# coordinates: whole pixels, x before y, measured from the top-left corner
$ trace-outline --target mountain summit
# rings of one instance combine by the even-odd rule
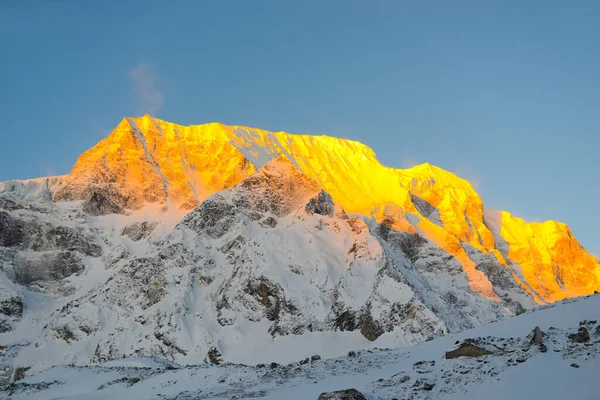
[[[147,116],[123,119],[108,137],[80,156],[69,175],[0,183],[0,325],[6,344],[15,345],[14,364],[41,365],[98,362],[136,355],[159,357],[191,363],[201,359],[264,363],[284,353],[275,350],[301,342],[322,343],[331,356],[375,343],[399,346],[491,322],[547,303],[600,291],[600,262],[581,246],[567,226],[558,222],[528,223],[506,212],[489,210],[468,181],[427,163],[404,170],[381,166],[372,150],[359,142],[323,136],[297,135],[215,123],[185,127]],[[284,361],[307,355],[288,352]],[[342,334],[348,340],[330,345]]]
[[[214,193],[233,187],[272,159],[282,157],[289,159],[307,176],[313,180],[351,215],[358,215],[385,224],[395,230],[421,236],[453,255],[462,265],[475,291],[488,298],[497,299],[490,282],[469,255],[474,249],[490,255],[509,270],[525,289],[540,303],[589,294],[600,289],[600,266],[598,260],[586,252],[566,225],[553,221],[541,223],[528,223],[504,211],[498,212],[486,209],[480,197],[468,182],[447,171],[426,163],[407,169],[388,168],[378,162],[373,150],[359,142],[324,136],[298,135],[216,123],[193,126],[183,126],[146,116],[139,118],[124,118],[108,137],[80,156],[70,174],[51,181],[49,188],[53,201],[86,200],[89,210],[98,214],[137,210],[149,203],[159,204],[166,208],[190,210]]]

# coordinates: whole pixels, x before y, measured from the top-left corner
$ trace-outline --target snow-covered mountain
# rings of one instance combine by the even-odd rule
[[[504,212],[486,209],[470,183],[427,163],[404,171],[380,166],[371,149],[357,142],[321,136],[294,135],[216,124],[185,127],[148,117],[124,119],[109,136],[80,157],[69,175],[0,183],[0,331],[0,344],[7,346],[3,361],[6,380],[24,367],[32,373],[56,364],[88,364],[136,356],[156,357],[184,364],[225,361],[242,363],[293,362],[316,352],[330,358],[361,348],[404,346],[502,319],[549,302],[600,291],[600,263],[578,243],[566,225],[555,222],[527,223]]]

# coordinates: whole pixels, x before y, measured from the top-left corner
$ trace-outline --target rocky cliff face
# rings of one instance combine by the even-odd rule
[[[428,163],[403,171],[380,166],[371,150],[360,143],[333,138],[292,135],[218,124],[184,127],[147,117],[123,120],[110,136],[82,155],[68,176],[0,183],[0,309],[4,343],[21,346],[14,362],[29,364],[86,363],[136,355],[160,356],[181,362],[197,362],[216,350],[226,360],[253,362],[250,356],[261,351],[267,361],[277,346],[297,336],[328,342],[344,336],[350,348],[376,344],[405,345],[517,314],[538,304],[600,291],[600,264],[578,243],[566,226],[555,222],[531,225],[504,212],[488,211],[469,183]]]

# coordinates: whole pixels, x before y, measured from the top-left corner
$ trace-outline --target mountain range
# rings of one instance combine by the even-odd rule
[[[371,148],[354,141],[323,136],[298,135],[216,123],[186,127],[147,116],[123,119],[109,136],[81,155],[68,175],[0,183],[0,344],[5,346],[1,378],[8,382],[21,367],[34,372],[55,365],[100,363],[128,357],[150,356],[184,364],[234,362],[250,364],[297,361],[316,352],[330,358],[358,349],[405,346],[489,323],[550,303],[600,292],[600,261],[584,249],[567,226],[558,222],[527,222],[506,212],[488,209],[469,182],[430,163],[404,170],[381,166]]]

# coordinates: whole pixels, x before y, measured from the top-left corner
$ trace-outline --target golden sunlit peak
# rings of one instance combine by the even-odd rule
[[[450,172],[426,162],[407,169],[394,169],[380,164],[373,150],[360,142],[326,136],[297,135],[218,123],[184,126],[154,118],[147,114],[140,117],[124,119],[108,137],[80,156],[70,174],[55,185],[55,199],[87,199],[95,187],[109,187],[124,209],[137,209],[148,203],[162,203],[166,208],[191,209],[215,192],[233,187],[275,158],[288,159],[308,178],[330,194],[334,202],[350,214],[374,217],[378,223],[393,218],[392,228],[402,232],[417,233],[455,257],[461,264],[472,290],[493,301],[499,301],[499,297],[485,274],[478,269],[476,259],[471,257],[473,249],[496,259],[539,301],[551,301],[600,291],[600,268],[597,259],[588,254],[575,239],[566,225],[552,221],[541,223],[528,223],[505,212],[498,213],[497,217],[485,214],[482,200],[469,182]]]

